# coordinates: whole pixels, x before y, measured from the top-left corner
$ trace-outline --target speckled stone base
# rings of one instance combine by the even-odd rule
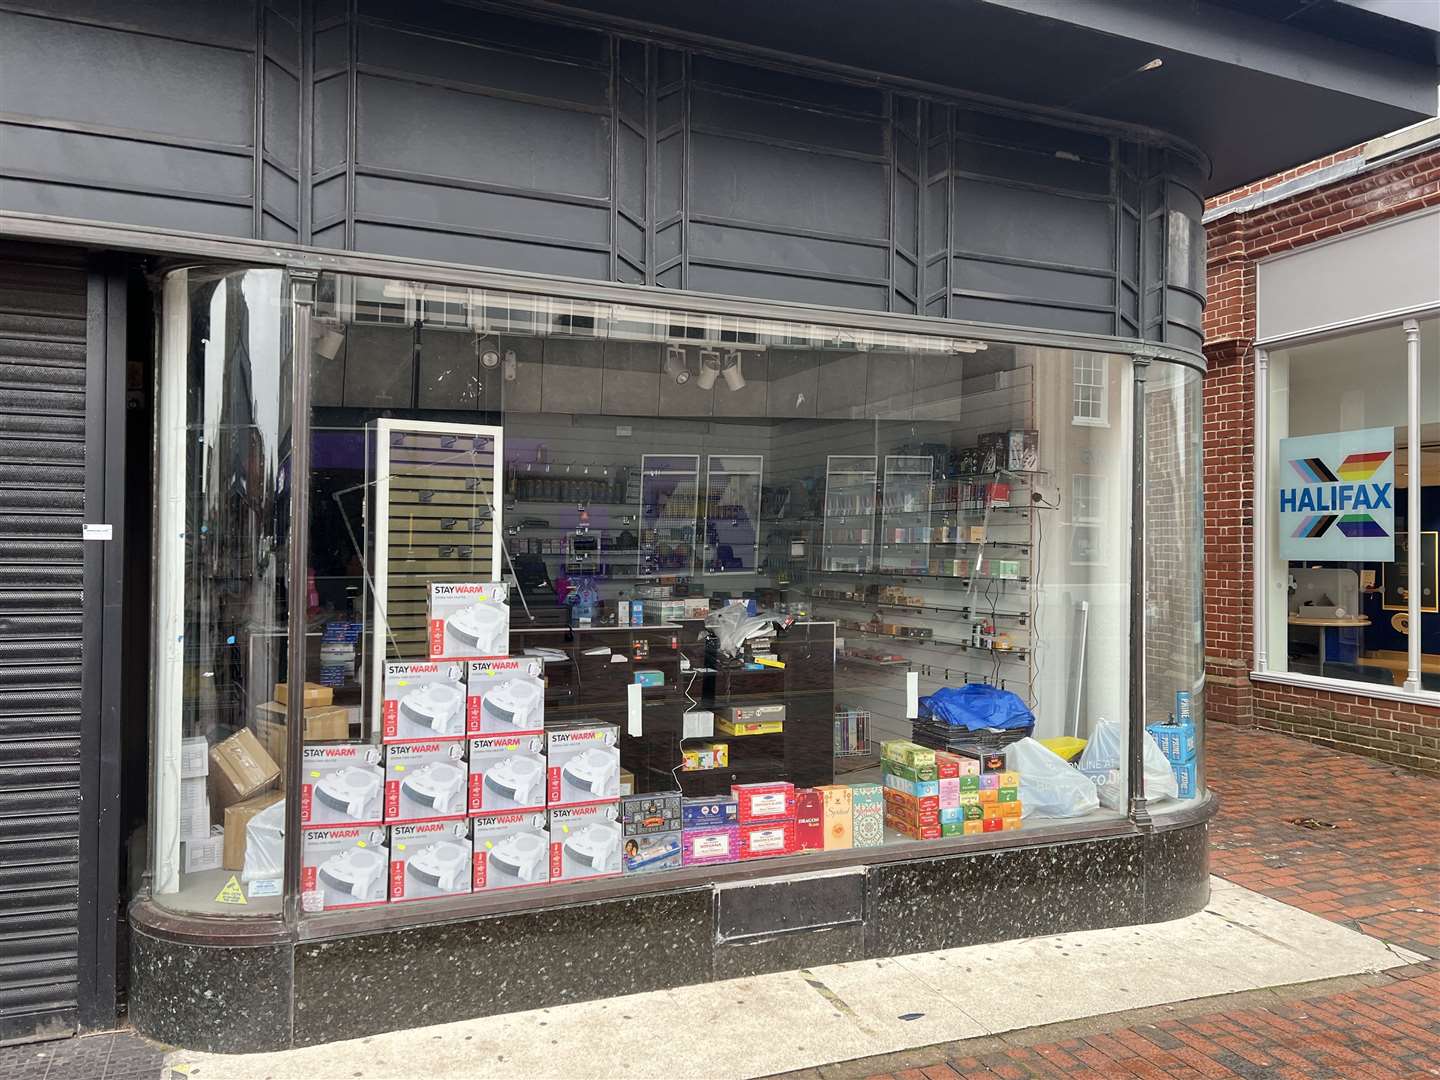
[[[1208,900],[1208,815],[1187,825],[1153,832],[881,863],[837,872],[705,886],[392,930],[373,930],[320,941],[280,941],[265,945],[204,944],[146,924],[147,904],[133,909],[131,1015],[138,1032],[186,1048],[226,1052],[267,1050],[354,1038],[384,1031],[808,966],[971,945],[1006,939],[1168,920],[1196,913]]]

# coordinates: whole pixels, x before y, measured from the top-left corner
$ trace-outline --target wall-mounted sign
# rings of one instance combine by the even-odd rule
[[[1389,562],[1394,560],[1395,505],[1393,428],[1386,427],[1280,439],[1277,483],[1279,548],[1283,559],[1299,561]]]

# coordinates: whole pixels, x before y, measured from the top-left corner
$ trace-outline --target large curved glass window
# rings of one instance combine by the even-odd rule
[[[212,271],[191,269],[171,272],[163,283],[157,450],[157,565],[154,678],[153,891],[165,905],[195,912],[254,914],[279,912],[283,863],[281,769],[269,732],[273,724],[283,731],[286,648],[287,540],[290,516],[291,378],[282,329],[289,324],[281,270]]]

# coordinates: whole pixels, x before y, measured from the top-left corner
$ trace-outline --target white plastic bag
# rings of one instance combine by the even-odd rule
[[[1119,721],[1099,719],[1079,760],[1079,770],[1096,784],[1101,804],[1112,809],[1125,809],[1128,797],[1127,771],[1128,761],[1125,751],[1124,729]],[[1144,790],[1147,801],[1160,801],[1167,798],[1178,798],[1178,785],[1172,768],[1152,735],[1146,730],[1144,737]]]
[[[1019,773],[1022,819],[1034,813],[1059,818],[1080,816],[1099,807],[1099,798],[1096,786],[1075,768],[1035,739],[1026,737],[1008,746],[1005,751],[1008,769]]]
[[[241,880],[247,884],[258,879],[279,878],[283,875],[284,851],[285,799],[280,799],[257,813],[246,825],[246,846]]]

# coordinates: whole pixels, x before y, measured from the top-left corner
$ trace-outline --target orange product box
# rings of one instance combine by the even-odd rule
[[[1002,819],[1002,831],[1008,831],[1019,830],[1022,826],[1022,820],[1018,817],[1006,817]]]
[[[910,824],[887,816],[886,825],[890,828],[914,839],[920,840],[937,839],[942,836],[942,830],[939,824],[919,826]]]
[[[816,786],[822,798],[822,810],[823,846],[825,850],[847,849],[853,847],[853,805],[851,788],[845,785],[833,784]]]
[[[1001,817],[1007,819],[1019,819],[1022,815],[1022,803],[1018,802],[1001,803],[995,804],[999,809]]]
[[[978,820],[968,820],[963,823],[963,834],[968,836],[981,834],[983,830],[983,822]]]
[[[980,805],[993,805],[998,803],[998,789],[983,789],[978,793]]]
[[[915,797],[891,788],[885,788],[884,799],[887,810],[893,808],[904,814],[938,814],[940,807],[940,801],[938,796]]]

